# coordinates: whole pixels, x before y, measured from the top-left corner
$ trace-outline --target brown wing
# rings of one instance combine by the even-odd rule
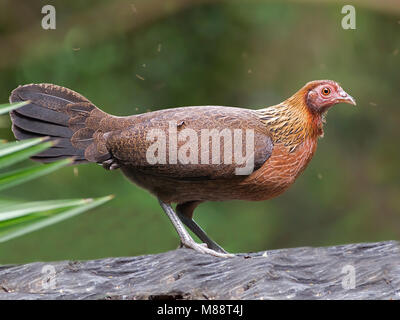
[[[249,174],[260,167],[271,155],[273,146],[272,141],[264,125],[253,111],[239,108],[213,106],[188,107],[162,110],[130,117],[124,121],[130,126],[125,129],[114,131],[105,135],[107,149],[120,164],[131,170],[153,175],[158,175],[187,180],[194,179],[211,179],[229,177]]]

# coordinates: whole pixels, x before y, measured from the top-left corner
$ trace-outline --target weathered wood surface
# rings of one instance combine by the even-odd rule
[[[133,257],[115,258],[78,262],[66,261],[50,263],[33,263],[24,265],[0,266],[0,299],[176,299],[393,299],[400,300],[400,243],[393,241],[387,242],[354,244],[330,247],[285,249],[241,255],[231,259],[223,259],[199,254],[189,249],[181,249],[159,254]]]

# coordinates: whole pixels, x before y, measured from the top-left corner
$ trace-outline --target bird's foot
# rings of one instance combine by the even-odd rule
[[[203,243],[195,243],[202,246],[206,248],[209,248],[210,250],[225,254],[228,254],[228,252],[226,251],[221,247],[215,243],[213,242],[209,243],[211,244]],[[181,240],[179,247],[179,248],[183,248],[186,247]]]
[[[196,243],[193,239],[187,240],[181,243],[181,247],[184,247],[192,249],[200,253],[207,254],[218,257],[225,258],[231,258],[236,256],[234,254],[218,252],[209,248],[208,247],[206,243]]]
[[[196,243],[199,245],[207,248],[208,247],[206,243]],[[186,247],[181,241],[180,244],[178,248],[185,248]]]

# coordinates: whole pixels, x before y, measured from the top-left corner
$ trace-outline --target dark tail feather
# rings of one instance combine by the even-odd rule
[[[69,89],[50,84],[30,84],[19,87],[12,91],[10,98],[11,103],[30,100],[30,103],[11,112],[12,130],[15,136],[18,140],[47,136],[52,140],[57,142],[54,146],[32,157],[33,160],[44,162],[52,162],[63,158],[74,157],[74,163],[79,163],[91,161],[97,162],[97,159],[103,159],[107,158],[107,151],[97,146],[97,142],[94,138],[94,134],[100,127],[100,121],[109,115],[99,109],[87,99],[79,94]],[[87,150],[90,145],[90,150],[96,150],[95,152]],[[99,154],[97,150],[101,150],[104,152]]]

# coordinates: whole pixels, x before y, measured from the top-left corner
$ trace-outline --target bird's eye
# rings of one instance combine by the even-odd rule
[[[328,87],[324,87],[321,92],[323,92],[321,93],[325,96],[328,96],[331,92],[331,91]]]

